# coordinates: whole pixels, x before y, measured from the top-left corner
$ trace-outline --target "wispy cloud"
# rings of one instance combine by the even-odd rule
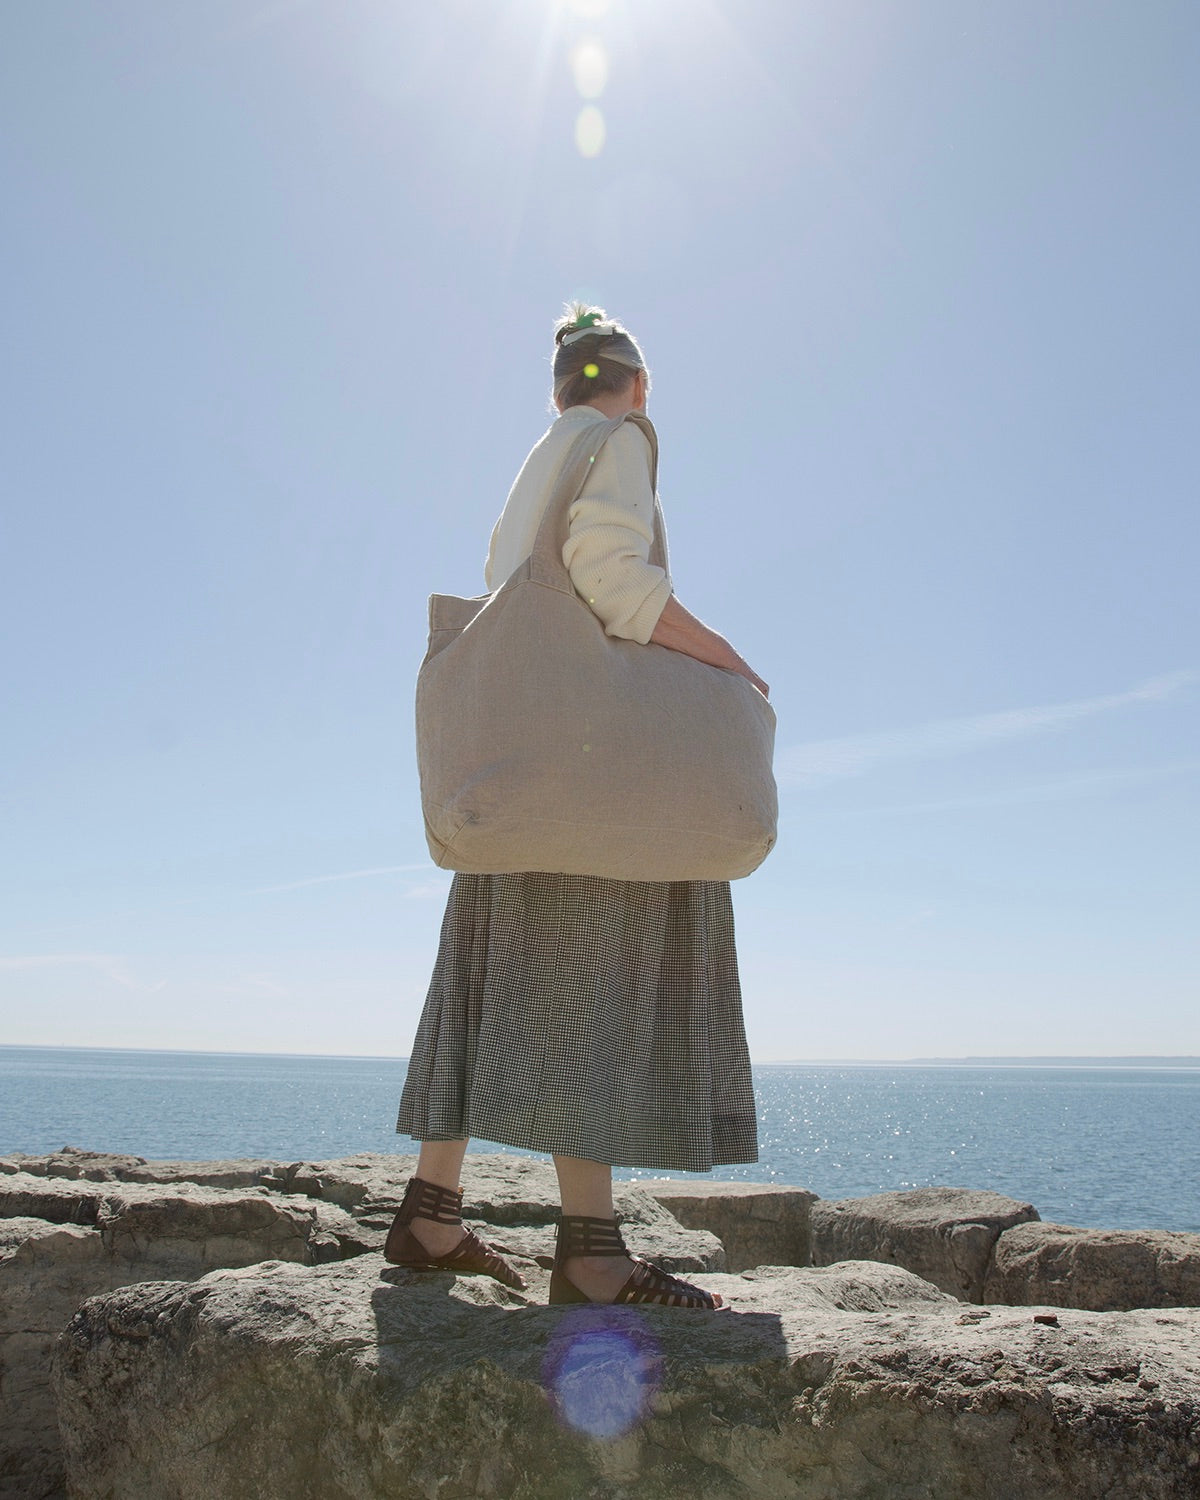
[[[262,894],[286,891],[322,884],[361,879],[377,876],[419,872],[428,872],[436,868],[426,861],[418,863],[395,866],[379,867],[307,878],[295,881],[254,889],[247,894]]]
[[[103,967],[120,961],[112,955],[88,953],[77,954],[49,954],[0,956],[0,970],[22,970],[67,965],[88,965]]]
[[[1061,703],[937,721],[906,729],[811,742],[784,750],[777,758],[777,773],[781,784],[799,787],[816,786],[830,780],[860,775],[888,763],[953,756],[1058,730],[1083,719],[1170,697],[1197,681],[1197,672],[1181,671],[1156,677],[1126,692]]]
[[[1104,770],[961,796],[909,803],[874,806],[856,806],[845,811],[848,816],[874,818],[893,815],[957,812],[1101,796],[1175,776],[1200,773],[1200,760],[1190,760],[1149,767]]]
[[[0,972],[26,972],[63,966],[90,967],[123,988],[140,993],[156,993],[165,988],[165,981],[144,982],[134,977],[128,967],[127,960],[119,955],[100,953],[63,953],[59,954],[0,955]]]
[[[221,984],[216,987],[219,992],[245,998],[272,999],[287,998],[291,993],[289,989],[272,976],[261,974],[245,974],[237,977],[234,981]]]
[[[452,877],[451,873],[447,871],[442,879],[438,880],[434,879],[412,885],[403,893],[405,899],[411,900],[444,898],[450,886]]]

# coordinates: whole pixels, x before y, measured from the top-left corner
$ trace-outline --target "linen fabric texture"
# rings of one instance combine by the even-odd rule
[[[418,676],[416,702],[417,753],[427,842],[435,864],[468,874],[558,873],[640,881],[722,881],[750,874],[776,841],[777,795],[771,768],[776,716],[764,696],[745,678],[660,646],[610,636],[573,584],[564,557],[570,512],[604,443],[627,421],[637,424],[650,442],[652,489],[658,440],[646,416],[634,411],[620,418],[581,424],[566,453],[530,554],[495,593],[477,598],[431,597],[429,646]],[[655,504],[655,538],[648,561],[669,575],[661,513]]]
[[[396,1130],[421,1140],[483,1139],[523,1149],[580,1157],[620,1166],[703,1172],[716,1165],[757,1160],[756,1112],[742,1016],[729,885],[721,882],[625,882],[560,874],[455,875],[446,909],[436,964],[409,1064]]]

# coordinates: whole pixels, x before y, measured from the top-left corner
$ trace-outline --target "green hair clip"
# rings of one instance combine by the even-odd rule
[[[603,337],[612,335],[617,331],[612,321],[601,312],[592,311],[581,314],[573,323],[565,325],[556,336],[558,342],[563,345],[571,344],[583,338],[591,336]]]

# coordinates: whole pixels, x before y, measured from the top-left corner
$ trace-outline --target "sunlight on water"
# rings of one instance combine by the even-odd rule
[[[718,1168],[720,1178],[780,1182],[806,1187],[826,1200],[938,1185],[989,1189],[1035,1204],[1043,1219],[1098,1227],[1200,1229],[1200,1076],[1194,1071],[1107,1068],[869,1067],[778,1067],[755,1069],[761,1161],[753,1166]]]
[[[1102,1228],[1200,1230],[1200,1070],[1101,1067],[819,1066],[756,1067],[754,1077],[759,1116],[759,1163],[717,1167],[713,1179],[782,1183],[807,1188],[828,1200],[934,1185],[988,1188],[1034,1204],[1044,1220]],[[47,1152],[67,1144],[152,1158],[318,1160],[368,1151],[400,1155],[416,1148],[392,1130],[406,1070],[405,1060],[137,1052],[0,1047],[0,1151]],[[622,1179],[688,1175],[626,1168],[616,1173]],[[507,1149],[475,1141],[473,1152]]]

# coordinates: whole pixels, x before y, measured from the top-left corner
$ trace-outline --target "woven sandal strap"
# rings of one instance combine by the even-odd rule
[[[518,1290],[524,1289],[525,1281],[519,1272],[493,1247],[482,1240],[472,1231],[468,1230],[460,1246],[441,1262],[448,1268],[487,1274],[508,1287]]]
[[[462,1190],[454,1191],[414,1176],[410,1181],[405,1193],[404,1208],[408,1218],[417,1217],[445,1224],[457,1224],[461,1222]]]
[[[678,1307],[716,1309],[716,1304],[712,1294],[680,1278],[670,1275],[651,1263],[634,1256],[634,1272],[613,1301],[620,1304],[644,1303]]]
[[[457,1262],[469,1260],[484,1263],[491,1272],[500,1267],[508,1267],[503,1257],[471,1230],[467,1230],[461,1243],[452,1251],[442,1258],[443,1263],[449,1266]]]
[[[628,1253],[616,1219],[562,1214],[560,1218],[556,1238],[556,1259],[560,1262],[574,1256],[622,1256]]]

